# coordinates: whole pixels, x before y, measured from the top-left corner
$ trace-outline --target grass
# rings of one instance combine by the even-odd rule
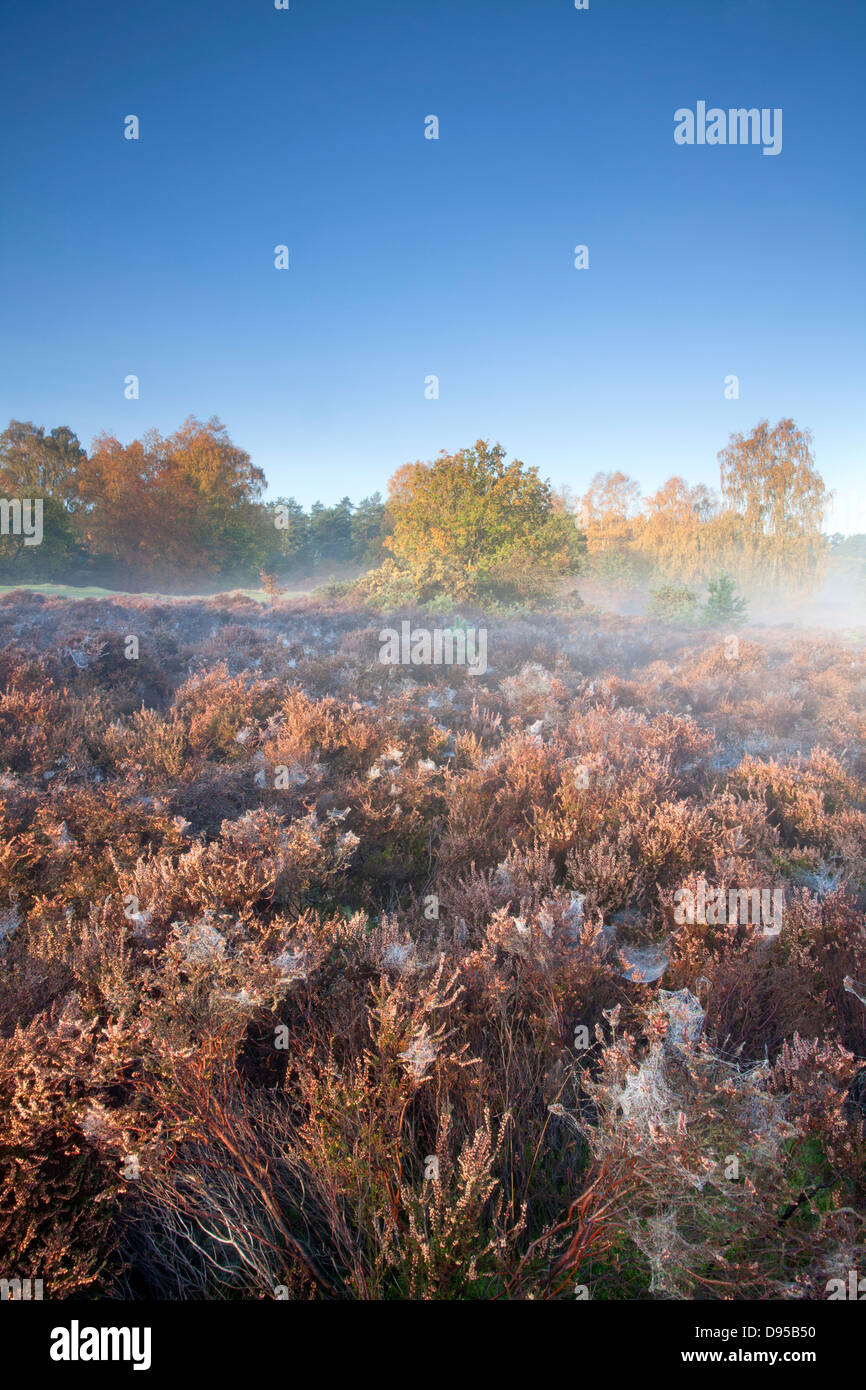
[[[239,595],[264,604],[269,601],[263,588],[238,588],[211,594],[169,594],[146,591],[129,591],[105,588],[98,586],[41,583],[37,584],[0,585],[0,595],[16,592],[30,592],[71,599],[110,599],[116,597],[158,600],[208,601],[228,598]],[[305,590],[288,590],[281,594],[280,598],[292,598],[301,596]]]

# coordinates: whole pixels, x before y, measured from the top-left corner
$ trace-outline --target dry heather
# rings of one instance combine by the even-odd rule
[[[65,601],[20,593],[0,599],[0,1107],[0,1273],[45,1279],[46,1296],[197,1298],[825,1298],[828,1279],[866,1268],[863,1227],[866,1090],[866,659],[862,639],[776,629],[742,631],[734,660],[728,638],[599,614],[487,621],[489,671],[475,679],[459,668],[380,665],[377,618],[333,603]],[[754,920],[682,920],[683,889],[699,900],[704,888],[785,893],[780,932]]]

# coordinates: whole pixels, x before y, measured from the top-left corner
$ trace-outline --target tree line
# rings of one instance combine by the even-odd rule
[[[43,537],[39,546],[29,545],[10,528],[0,539],[0,573],[4,580],[94,582],[127,588],[212,581],[246,581],[262,569],[292,575],[334,562],[366,567],[380,559],[385,504],[377,493],[354,505],[347,496],[331,507],[316,501],[308,512],[291,496],[264,503],[265,476],[216,418],[202,423],[191,416],[175,434],[164,436],[154,429],[126,446],[107,433],[97,436],[88,454],[68,426],[46,430],[29,422],[12,421],[0,437],[0,497],[42,499]]]
[[[718,455],[720,480],[718,492],[675,475],[644,499],[636,482],[622,471],[598,473],[582,497],[560,496],[560,505],[572,509],[585,532],[592,570],[604,581],[635,583],[656,575],[685,583],[705,581],[728,570],[752,587],[811,587],[820,579],[829,546],[823,528],[831,497],[815,464],[810,431],[799,429],[792,419],[783,419],[774,426],[763,420],[748,434],[734,434]]]
[[[520,603],[567,591],[567,578],[578,573],[604,583],[649,588],[653,583],[710,585],[730,574],[749,589],[811,587],[818,583],[829,546],[823,527],[830,496],[814,463],[811,434],[786,418],[773,426],[762,420],[748,435],[734,434],[719,455],[719,492],[674,475],[652,494],[642,498],[638,483],[622,471],[598,472],[582,496],[562,487],[557,491],[517,459],[506,463],[504,450],[479,439],[473,448],[404,466],[390,480],[386,512],[392,525],[383,542],[391,557],[365,581],[372,597],[402,602],[413,596],[494,599]]]
[[[645,498],[637,482],[622,471],[597,473],[583,495],[553,488],[536,471],[485,440],[452,454],[404,465],[391,478],[386,502],[376,493],[354,505],[347,496],[331,507],[316,501],[307,512],[292,496],[264,502],[265,476],[219,421],[190,419],[168,437],[153,429],[129,444],[99,434],[88,454],[69,427],[44,428],[13,420],[0,437],[0,498],[42,498],[42,543],[28,546],[5,520],[0,541],[0,576],[3,580],[95,582],[123,588],[249,581],[257,574],[285,579],[332,564],[370,572],[370,597],[497,597],[517,602],[548,595],[572,575],[589,574],[601,582],[647,585],[656,577],[690,585],[729,572],[751,586],[810,586],[819,579],[829,546],[822,528],[831,497],[815,464],[810,433],[786,418],[773,426],[763,420],[748,434],[734,434],[719,454],[719,491],[674,476]]]

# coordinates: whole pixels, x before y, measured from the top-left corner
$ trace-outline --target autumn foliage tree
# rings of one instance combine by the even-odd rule
[[[86,458],[86,453],[75,434],[66,426],[56,427],[46,434],[44,427],[13,419],[0,436],[0,487],[4,492],[55,498],[57,502],[74,508],[78,490],[78,472]]]
[[[591,567],[601,578],[639,580],[649,571],[670,581],[706,582],[729,570],[754,588],[813,584],[819,576],[827,545],[822,528],[830,496],[815,465],[810,431],[798,429],[792,419],[783,419],[773,427],[763,420],[748,435],[734,434],[720,454],[720,489],[717,494],[703,484],[689,486],[680,476],[671,477],[653,494],[641,501],[637,484],[623,472],[598,473],[577,507],[585,531]]]
[[[408,572],[420,599],[443,593],[458,598],[496,596],[518,601],[548,593],[557,580],[577,570],[583,542],[572,518],[556,509],[550,485],[539,477],[537,469],[515,459],[508,463],[502,445],[480,441],[451,455],[444,451],[433,461],[406,464],[390,480],[387,508],[392,530],[384,542],[401,568]]]
[[[641,525],[639,484],[619,469],[612,472],[600,472],[595,475],[589,487],[579,500],[576,510],[580,524],[585,532],[592,571],[597,578],[610,583],[637,580],[640,574],[640,553],[637,543]]]
[[[704,485],[690,486],[679,476],[668,479],[654,494],[644,500],[644,519],[639,534],[639,547],[657,569],[669,577],[685,580],[695,580],[713,563],[712,550],[713,521],[717,514],[718,504],[711,490]]]
[[[154,430],[126,446],[108,434],[97,437],[90,456],[78,473],[83,528],[91,552],[131,566],[134,573],[172,576],[242,571],[255,561],[265,519],[258,504],[266,481],[262,470],[253,465],[248,454],[232,443],[224,426],[215,418],[203,424],[191,416],[177,432],[165,438]]]
[[[587,537],[588,548],[593,552],[602,552],[630,541],[633,536],[633,524],[639,508],[640,490],[638,483],[620,470],[614,472],[596,473],[589,488],[579,500],[579,517]]]
[[[364,580],[358,596],[397,602],[443,597],[530,601],[550,597],[565,576],[583,568],[605,583],[701,585],[727,572],[751,588],[815,584],[829,546],[822,529],[830,497],[814,462],[811,434],[788,419],[759,422],[748,435],[734,434],[720,454],[720,491],[672,477],[643,500],[637,482],[621,470],[597,473],[582,496],[557,490],[518,460],[507,461],[502,447],[480,439],[471,448],[402,466],[390,480],[387,506],[377,492],[354,506],[347,496],[331,507],[316,501],[308,514],[291,496],[264,503],[265,476],[216,418],[203,423],[192,417],[167,437],[154,429],[126,445],[110,434],[97,435],[89,457],[68,426],[50,429],[14,419],[0,436],[0,496],[7,506],[40,503],[43,537],[36,545],[5,521],[0,536],[0,576],[4,581],[87,580],[125,587],[196,587],[214,580],[251,581],[260,569],[285,577],[332,564],[365,567],[392,556]]]
[[[0,579],[18,582],[53,581],[144,587],[197,587],[217,579],[252,582],[260,569],[283,575],[309,573],[324,564],[367,565],[381,561],[385,505],[377,492],[354,504],[346,497],[331,507],[316,501],[308,513],[294,498],[278,497],[268,504],[262,498],[266,478],[216,419],[203,423],[192,417],[168,437],[153,429],[128,444],[105,432],[95,438],[90,457],[68,426],[50,429],[14,419],[0,435],[0,499],[18,507],[40,504],[43,535],[33,544],[20,526],[5,520],[0,532]]]
[[[774,583],[815,575],[826,551],[822,525],[831,498],[814,463],[811,431],[798,429],[792,419],[781,419],[774,428],[764,419],[747,435],[733,434],[727,447],[719,453],[722,493],[729,510],[739,518],[744,557],[750,570]]]

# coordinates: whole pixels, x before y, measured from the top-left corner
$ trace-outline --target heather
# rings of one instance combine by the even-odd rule
[[[442,623],[404,596],[386,616],[350,600],[70,601],[19,592],[0,598],[0,1108],[0,1248],[9,1274],[44,1278],[47,1297],[421,1299],[825,1298],[827,1281],[863,1267],[866,1013],[866,657],[862,635],[744,624],[717,589],[697,626],[679,588],[661,596],[653,618],[632,619],[589,608],[524,615],[462,608],[445,620],[485,626],[489,666],[479,677],[457,666],[382,665],[379,634],[384,625]],[[780,931],[711,912],[683,921],[681,898],[705,884],[720,894],[784,892]]]

